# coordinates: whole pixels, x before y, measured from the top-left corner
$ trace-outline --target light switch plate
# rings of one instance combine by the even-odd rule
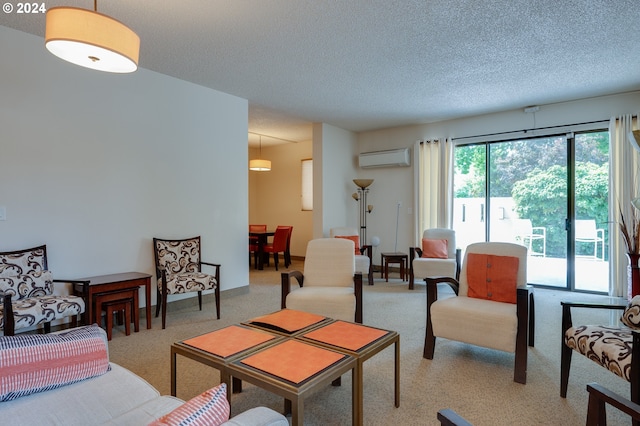
[[[0,221],[5,221],[6,219],[6,207],[2,206],[0,206]]]

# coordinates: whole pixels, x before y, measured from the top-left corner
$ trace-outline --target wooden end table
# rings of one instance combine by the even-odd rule
[[[95,317],[95,309],[94,302],[97,294],[102,293],[121,291],[130,289],[134,287],[145,286],[145,292],[147,330],[152,328],[151,317],[151,274],[136,272],[127,272],[107,275],[103,275],[84,278],[81,280],[89,281],[87,299],[85,302],[86,306],[85,311],[85,324],[90,324]],[[83,284],[74,284],[73,289],[75,295],[83,295]]]
[[[390,263],[396,263],[400,264],[400,277],[404,282],[407,278],[408,264],[408,254],[401,252],[389,252],[385,253],[381,253],[381,278],[385,278],[388,283],[388,267]]]

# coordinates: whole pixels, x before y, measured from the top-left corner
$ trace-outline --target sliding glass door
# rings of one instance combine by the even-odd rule
[[[608,239],[606,230],[608,165],[608,132],[573,134],[457,146],[455,152],[454,199],[454,227],[459,245],[463,249],[470,243],[478,241],[495,241],[512,242],[524,245],[528,248],[528,280],[530,284],[599,292],[608,291],[606,243]]]

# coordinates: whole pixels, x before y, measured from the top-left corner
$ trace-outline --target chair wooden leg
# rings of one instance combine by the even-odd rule
[[[426,288],[426,296],[427,300],[426,313],[426,325],[425,340],[423,354],[423,358],[429,359],[433,359],[434,355],[435,344],[436,338],[433,332],[433,328],[431,318],[431,306],[433,302],[437,300],[437,285],[431,285],[427,283],[425,278]]]
[[[597,398],[593,394],[589,394],[586,426],[606,426],[606,412],[605,401]]]
[[[273,253],[273,254],[275,266],[275,270],[278,271],[278,267],[279,263],[278,253],[276,252]]]
[[[218,284],[215,289],[214,291],[216,308],[217,319],[220,319],[220,285]]]
[[[568,382],[572,355],[572,349],[567,346],[564,342],[564,337],[563,335],[561,354],[561,375],[560,394],[562,398],[566,398],[568,386]]]
[[[535,337],[535,313],[534,294],[535,293],[531,292],[529,298],[529,340],[528,344],[530,347],[534,347]]]
[[[49,322],[45,322],[44,325],[44,330],[45,334],[47,334],[51,332],[51,323]]]
[[[156,311],[155,316],[156,318],[159,316],[161,305],[162,300],[162,296],[160,291],[161,290],[157,289],[157,296]]]
[[[165,329],[166,323],[167,302],[167,292],[166,287],[163,288],[162,307],[162,329]]]
[[[530,292],[525,289],[517,289],[517,327],[514,370],[514,381],[522,384],[526,384],[528,353],[528,335],[530,328],[529,323],[530,314],[529,310],[530,302]]]
[[[527,363],[528,351],[526,344],[523,350],[520,351],[516,350],[515,356],[514,377],[514,381],[522,384],[526,384],[527,367]]]
[[[198,296],[199,310],[202,311],[202,291],[198,291]]]
[[[429,320],[428,322],[423,353],[423,358],[429,359],[433,359],[434,355],[436,337],[433,334],[432,328]]]

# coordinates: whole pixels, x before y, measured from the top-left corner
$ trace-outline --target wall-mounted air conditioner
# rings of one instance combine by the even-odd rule
[[[400,166],[403,167],[410,166],[410,156],[408,147],[402,149],[383,151],[379,151],[363,153],[359,155],[359,166],[362,168],[387,167],[396,167]]]

